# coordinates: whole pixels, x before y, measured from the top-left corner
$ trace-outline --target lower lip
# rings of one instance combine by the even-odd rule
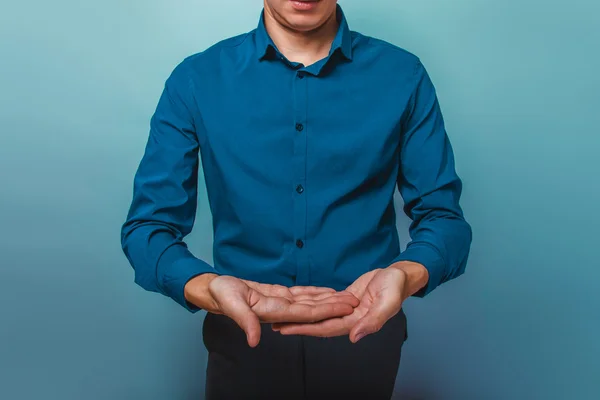
[[[318,3],[318,1],[297,1],[291,0],[290,2],[293,8],[299,11],[308,11],[312,10],[317,7]]]

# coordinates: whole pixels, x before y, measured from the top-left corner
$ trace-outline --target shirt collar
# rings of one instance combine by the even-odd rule
[[[336,15],[339,27],[331,47],[330,56],[339,49],[343,56],[348,60],[352,60],[352,35],[341,6],[338,3],[336,10]],[[264,9],[261,13],[259,24],[255,31],[255,41],[257,54],[259,59],[262,60],[277,53],[277,48],[268,33],[265,26],[264,19]]]

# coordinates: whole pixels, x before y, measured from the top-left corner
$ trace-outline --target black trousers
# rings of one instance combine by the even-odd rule
[[[294,400],[344,399],[389,400],[392,395],[400,360],[402,346],[407,337],[405,313],[401,311],[394,317],[376,334],[369,335],[353,345],[347,336],[324,338],[300,336],[284,336],[272,330],[270,324],[263,324],[261,340],[256,348],[249,348],[244,332],[228,317],[208,313],[204,321],[203,332],[204,343],[208,351],[208,363],[206,375],[206,400],[267,400],[271,399]]]

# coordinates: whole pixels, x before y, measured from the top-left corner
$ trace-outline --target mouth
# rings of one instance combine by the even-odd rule
[[[320,1],[321,0],[290,0],[290,2],[293,8],[298,11],[309,11],[315,9]]]

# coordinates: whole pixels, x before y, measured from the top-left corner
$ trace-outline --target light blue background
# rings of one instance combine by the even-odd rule
[[[410,328],[397,388],[409,398],[436,399],[600,399],[600,283],[599,238],[600,174],[600,3],[594,0],[411,0],[341,0],[352,28],[401,46],[421,56],[436,84],[465,187],[463,206],[476,234],[467,274],[437,290],[425,300],[410,299],[406,305]],[[22,0],[0,2],[0,394],[2,399],[202,399],[206,354],[201,341],[202,315],[191,315],[166,298],[145,292],[133,284],[133,274],[120,250],[119,230],[131,198],[132,177],[146,141],[149,120],[167,75],[181,59],[221,39],[255,28],[262,1]],[[203,190],[198,221],[188,243],[196,254],[211,260],[210,218]],[[405,239],[407,219],[398,221]]]

